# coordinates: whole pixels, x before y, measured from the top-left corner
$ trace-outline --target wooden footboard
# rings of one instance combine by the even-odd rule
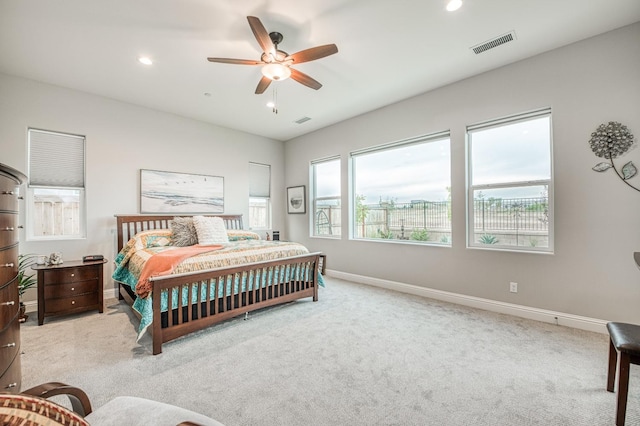
[[[150,279],[153,285],[153,315],[152,334],[154,355],[162,353],[162,344],[201,329],[251,311],[308,297],[318,300],[318,271],[319,253],[305,255],[265,262],[259,262],[240,266],[186,274],[169,275]],[[182,307],[170,309],[163,313],[161,309],[161,292],[167,292],[167,307]]]
[[[151,327],[154,355],[161,353],[163,343],[251,311],[311,296],[314,302],[318,300],[319,260],[320,253],[313,253],[304,255],[213,270],[184,274],[176,274],[149,278],[152,285],[153,321]],[[140,231],[158,229],[167,229],[174,215],[116,215],[117,223],[117,250],[120,251],[128,240]],[[227,229],[243,229],[242,215],[214,215],[222,218]],[[131,288],[125,284],[119,284],[119,298],[133,304],[136,296]],[[162,313],[162,300],[160,296],[163,292],[167,294],[167,309]]]

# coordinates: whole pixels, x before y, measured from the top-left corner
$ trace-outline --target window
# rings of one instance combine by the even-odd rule
[[[468,246],[475,247],[551,252],[553,248],[553,196],[551,152],[551,111],[547,109],[470,126],[467,130],[469,168],[468,217]]]
[[[27,240],[65,239],[84,238],[86,234],[85,213],[85,140],[84,136],[59,133],[33,129],[28,130],[29,180],[27,194]]]
[[[315,161],[311,163],[313,211],[313,236],[330,236],[339,237],[341,234],[341,191],[340,158],[331,158]]]
[[[449,131],[402,141],[351,153],[352,193],[353,210],[351,214],[352,229],[351,234],[354,239],[389,240],[404,242],[451,245],[451,213],[450,194],[451,168]]]
[[[249,225],[251,230],[271,229],[271,212],[270,189],[270,165],[249,162]]]

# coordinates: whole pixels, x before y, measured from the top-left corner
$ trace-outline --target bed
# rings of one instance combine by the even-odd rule
[[[207,218],[221,218],[229,234],[239,239],[235,243],[221,244],[223,248],[213,247],[212,251],[194,255],[181,263],[166,275],[152,275],[147,278],[148,292],[136,290],[136,281],[139,277],[132,266],[137,262],[143,263],[152,257],[154,251],[161,251],[157,246],[167,245],[165,239],[171,234],[170,225],[176,216],[146,215],[116,215],[117,227],[117,248],[116,267],[113,277],[119,286],[119,299],[130,303],[141,320],[139,339],[146,331],[151,333],[154,356],[162,352],[162,344],[229,319],[255,310],[304,298],[311,298],[314,302],[318,300],[318,286],[323,284],[318,270],[320,253],[310,253],[303,245],[282,241],[265,241],[243,236],[243,227],[241,215],[206,215]],[[236,258],[232,250],[245,250],[252,253],[248,261],[228,260]],[[215,256],[226,256],[223,267],[218,263],[210,263]],[[145,256],[147,260],[131,257],[130,264],[122,261],[125,256]],[[132,246],[140,247],[141,243],[145,250],[137,250],[135,255],[128,253]],[[193,270],[198,260],[203,260],[204,269]]]

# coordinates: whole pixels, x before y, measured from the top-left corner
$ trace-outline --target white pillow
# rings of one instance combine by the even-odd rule
[[[229,242],[228,237],[224,222],[221,217],[215,217],[193,216],[193,223],[195,227],[198,239],[198,244],[203,245],[211,245]]]

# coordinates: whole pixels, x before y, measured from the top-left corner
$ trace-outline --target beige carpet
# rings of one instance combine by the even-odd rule
[[[47,381],[61,381],[84,388],[96,407],[119,395],[142,396],[195,410],[230,425],[614,425],[615,395],[605,391],[608,336],[453,305],[328,278],[317,304],[307,299],[255,313],[246,321],[239,318],[165,345],[163,354],[152,357],[150,338],[135,343],[137,320],[127,305],[110,299],[104,312],[46,319],[44,326],[38,326],[34,314],[22,327],[23,389]],[[636,366],[632,367],[628,425],[640,425],[640,376]]]

